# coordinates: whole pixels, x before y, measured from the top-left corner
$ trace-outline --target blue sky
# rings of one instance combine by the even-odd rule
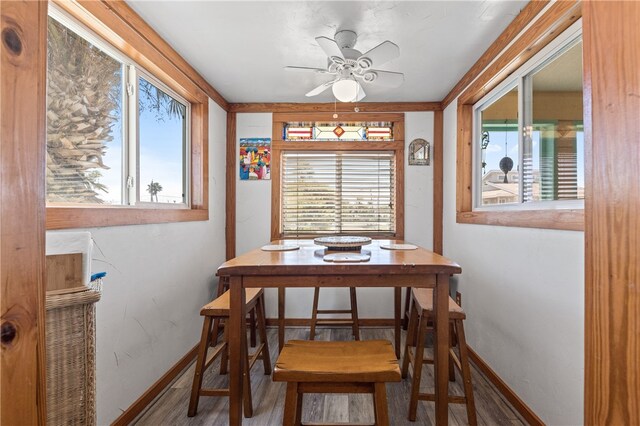
[[[152,180],[161,184],[163,189],[158,195],[158,202],[182,202],[182,176],[183,158],[182,135],[183,130],[182,119],[162,114],[158,118],[156,112],[147,109],[140,114],[139,123],[140,146],[139,155],[140,179],[140,200],[144,202],[150,201],[150,195],[147,191],[147,186]],[[100,181],[109,188],[109,194],[100,193],[100,198],[111,204],[120,204],[122,196],[121,190],[123,154],[123,134],[121,120],[111,129],[114,140],[106,144],[108,148],[103,160],[110,170],[101,170],[102,176]],[[140,102],[145,103],[150,102],[140,90]]]

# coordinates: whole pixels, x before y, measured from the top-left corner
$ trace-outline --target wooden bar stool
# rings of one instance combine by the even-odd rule
[[[356,287],[349,287],[350,295],[350,310],[319,310],[318,308],[320,287],[314,287],[314,294],[312,314],[310,330],[310,340],[314,340],[316,332],[316,325],[352,325],[352,332],[355,340],[360,340],[359,329],[359,323],[357,307]],[[332,318],[318,319],[318,315],[327,315],[330,314],[350,314],[352,319],[340,318]]]
[[[392,344],[386,340],[346,341],[337,342],[319,341],[302,341],[294,340],[286,343],[276,363],[272,380],[287,382],[283,424],[287,426],[301,425],[303,393],[369,393],[374,396],[375,425],[389,425],[385,382],[399,382],[401,378],[399,368]]]
[[[202,389],[202,383],[204,372],[217,357],[221,354],[220,374],[226,374],[228,361],[228,327],[224,326],[224,333],[223,342],[215,347],[213,356],[207,361],[207,354],[212,337],[212,324],[214,319],[225,319],[229,318],[230,295],[227,291],[202,308],[200,314],[204,317],[204,321],[197,359],[188,412],[188,417],[193,417],[197,412],[199,396],[229,396],[229,389]],[[246,302],[245,307],[247,312],[254,311],[257,317],[257,326],[260,336],[260,344],[252,355],[248,354],[246,338],[242,340],[242,352],[244,356],[244,393],[243,397],[245,417],[252,417],[253,411],[251,391],[250,371],[257,359],[262,358],[265,375],[271,374],[271,365],[266,330],[263,288],[251,288],[245,290]]]
[[[412,293],[411,308],[402,368],[402,375],[404,379],[407,375],[409,364],[413,365],[411,394],[408,419],[415,422],[418,400],[435,401],[435,394],[419,393],[422,368],[423,363],[433,364],[433,359],[423,358],[425,340],[427,332],[435,329],[431,326],[435,318],[433,307],[433,290],[425,288],[413,288]],[[449,350],[450,362],[449,380],[455,381],[454,365],[461,372],[463,380],[464,396],[448,395],[448,402],[466,404],[468,423],[475,426],[477,422],[469,362],[463,323],[466,316],[462,308],[453,299],[449,297],[450,335],[450,346]],[[460,356],[455,353],[454,348],[457,344]],[[409,349],[415,345],[415,352]]]

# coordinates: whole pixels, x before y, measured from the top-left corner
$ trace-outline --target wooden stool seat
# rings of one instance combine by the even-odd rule
[[[188,412],[189,418],[196,415],[200,396],[229,396],[229,388],[202,388],[203,375],[207,368],[221,355],[220,374],[227,374],[228,356],[229,334],[228,328],[225,323],[223,342],[215,346],[213,355],[209,356],[207,354],[213,340],[217,341],[217,327],[221,319],[228,319],[230,312],[230,293],[226,291],[201,309],[200,313],[204,318],[202,333],[197,356]],[[271,365],[266,332],[266,327],[263,288],[251,288],[245,290],[245,301],[246,312],[255,314],[257,318],[257,328],[259,332],[261,341],[252,355],[248,353],[246,336],[241,337],[241,344],[243,359],[232,362],[241,362],[243,366],[244,394],[243,393],[244,413],[245,417],[252,417],[253,409],[251,390],[250,372],[257,359],[262,359],[265,375],[271,374]],[[215,336],[212,336],[212,329],[214,321],[218,321],[214,329]]]
[[[423,358],[424,348],[427,331],[436,329],[428,327],[435,321],[433,290],[424,288],[413,288],[411,295],[410,314],[402,368],[402,377],[406,377],[410,365],[413,365],[412,378],[412,384],[408,417],[410,421],[415,421],[416,417],[418,400],[435,401],[435,395],[431,393],[419,393],[423,364],[433,364],[435,360]],[[454,367],[461,371],[463,380],[464,396],[448,395],[448,402],[466,404],[468,421],[471,426],[475,426],[477,422],[467,347],[464,331],[463,321],[466,317],[463,309],[449,296],[449,322],[450,336],[449,359],[449,381],[455,381],[455,374]],[[454,346],[458,346],[459,356],[455,353]],[[414,353],[409,349],[415,347]]]
[[[434,315],[433,306],[434,301],[433,296],[433,289],[427,288],[422,288],[420,289],[413,289],[413,296],[417,303],[416,307],[419,311],[419,315],[423,310],[431,317]],[[449,316],[451,320],[456,319],[466,319],[466,315],[462,307],[457,304],[453,298],[449,297]]]
[[[293,340],[286,343],[277,361],[273,375],[273,381],[328,382],[384,382],[400,380],[400,371],[393,347],[388,340],[372,340],[352,342],[320,341],[305,341]]]
[[[302,411],[302,398],[304,393],[369,393],[373,395],[375,416],[375,424],[385,426],[389,424],[385,382],[397,382],[401,380],[401,376],[394,350],[391,342],[385,340],[330,342],[322,341],[289,341],[282,350],[274,368],[273,381],[287,381],[287,388],[283,421],[283,425],[301,425]]]
[[[228,290],[220,296],[210,302],[201,308],[200,315],[204,316],[229,317],[230,301],[230,295]],[[263,289],[259,288],[247,288],[245,291],[245,308],[248,313],[257,303],[259,297],[261,297],[263,293]]]

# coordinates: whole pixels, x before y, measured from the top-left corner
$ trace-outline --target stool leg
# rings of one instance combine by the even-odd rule
[[[375,382],[374,385],[374,394],[373,392],[374,402],[375,425],[382,426],[389,426],[388,407],[386,393],[386,384],[383,382]]]
[[[460,361],[462,368],[462,372],[466,402],[468,421],[469,425],[474,426],[477,424],[477,420],[473,392],[473,388],[471,378],[471,374],[468,355],[468,349],[466,345],[466,341],[464,332],[463,321],[461,320],[456,320],[455,322],[460,355]]]
[[[211,338],[210,345],[213,346],[217,345],[219,330],[221,321],[220,318],[215,318],[213,321],[213,329]],[[217,291],[217,297],[221,296],[228,288],[228,279],[225,277],[221,277],[218,284]]]
[[[256,316],[255,311],[251,311],[249,316],[250,330],[250,343],[251,347],[255,347],[256,345]]]
[[[309,340],[315,340],[316,326],[318,311],[319,294],[320,288],[315,286],[314,291],[314,297],[313,302],[312,315],[310,329],[310,335]]]
[[[244,360],[243,371],[243,376],[244,382],[243,391],[244,413],[244,417],[249,418],[253,417],[252,396],[251,388],[250,371],[250,366],[248,354],[247,340],[246,337],[242,341],[242,352]]]
[[[288,382],[286,392],[285,404],[283,416],[283,426],[296,426],[301,425],[302,399],[302,395],[298,391],[298,382]]]
[[[406,288],[405,299],[405,306],[404,304],[405,309],[403,317],[404,317],[403,326],[403,327],[406,331],[408,327],[409,318],[409,314],[408,316],[409,311],[411,295],[412,290],[410,286]]]
[[[261,341],[263,345],[262,350],[262,355],[264,370],[265,375],[271,375],[271,366],[270,355],[267,336],[266,330],[265,309],[264,295],[262,295],[257,303],[257,325],[259,330],[260,336]]]
[[[278,349],[280,353],[284,347],[285,335],[285,307],[286,291],[284,287],[280,287],[278,290]]]
[[[406,378],[407,376],[409,364],[409,352],[411,347],[415,345],[415,333],[417,325],[418,317],[417,310],[411,299],[409,310],[410,314],[409,316],[408,327],[405,342],[404,356],[402,362],[402,378]]]
[[[359,327],[359,323],[357,305],[356,287],[350,287],[350,294],[351,312],[352,326],[354,339],[357,341],[360,340]]]
[[[188,412],[188,416],[192,417],[196,415],[199,399],[199,393],[202,386],[202,381],[208,346],[210,337],[212,320],[210,316],[205,316],[203,326],[200,344],[199,343],[198,356],[196,362],[195,370]]]
[[[395,287],[394,290],[394,346],[396,357],[399,361],[401,354],[400,355],[401,348],[401,325],[402,321],[401,306],[401,297],[402,287]]]
[[[228,353],[229,329],[225,321],[223,324],[224,329],[223,330],[223,341],[226,346],[223,350],[221,356],[219,374],[223,375],[227,374],[228,360]]]
[[[424,345],[427,329],[427,319],[424,315],[420,315],[419,320],[417,342],[414,354],[413,373],[409,412],[409,421],[415,421],[416,419],[418,397],[420,385],[424,352]]]
[[[455,365],[453,359],[453,357],[450,353],[449,358],[449,381],[454,382],[455,382]],[[452,348],[455,347],[455,337],[454,339],[455,331],[455,326],[454,321],[450,321],[449,332],[449,338],[450,342],[449,346]]]

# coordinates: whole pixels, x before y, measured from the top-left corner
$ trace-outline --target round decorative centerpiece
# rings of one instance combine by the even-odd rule
[[[326,237],[319,237],[314,239],[315,244],[325,246],[328,250],[335,251],[360,251],[362,246],[370,244],[372,240],[368,237],[352,236],[328,236]]]

